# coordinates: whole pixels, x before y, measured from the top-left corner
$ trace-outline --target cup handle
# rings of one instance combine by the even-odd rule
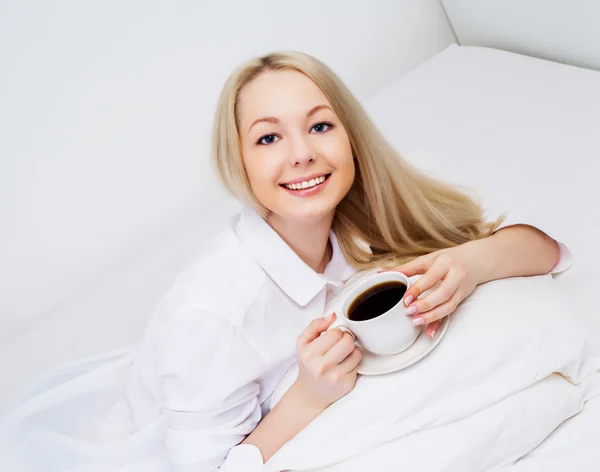
[[[347,326],[346,326],[344,317],[338,315],[335,321],[330,326],[327,330],[328,331],[332,329],[337,328],[344,332],[346,332],[350,334],[355,341],[356,341],[356,337],[355,336]]]

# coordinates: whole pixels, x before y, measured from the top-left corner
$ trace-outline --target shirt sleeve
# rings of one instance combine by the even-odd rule
[[[156,365],[166,431],[166,445],[173,470],[179,472],[211,472],[217,470],[225,472],[250,472],[263,468],[263,459],[259,449],[252,445],[239,445],[254,429],[261,419],[261,411],[258,399],[260,388],[256,381],[263,367],[263,360],[235,326],[221,316],[211,313],[194,311],[175,316],[165,323],[158,338]]]
[[[572,254],[566,244],[562,241],[565,236],[559,225],[552,219],[546,218],[542,215],[531,215],[524,212],[511,212],[505,214],[505,219],[496,230],[497,231],[512,225],[523,224],[532,226],[543,232],[554,239],[558,245],[560,250],[560,258],[556,265],[551,269],[550,273],[554,275],[564,272],[572,266]]]

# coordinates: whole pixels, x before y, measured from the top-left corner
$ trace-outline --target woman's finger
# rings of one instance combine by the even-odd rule
[[[411,316],[431,310],[440,305],[448,301],[460,287],[461,278],[451,270],[450,270],[439,286],[430,292],[424,297],[413,302],[409,307],[405,309],[406,314]]]
[[[436,332],[440,325],[442,320],[437,320],[427,326],[426,334],[431,338],[433,338],[434,337]]]
[[[362,358],[362,353],[358,347],[355,347],[351,354],[344,359],[339,365],[338,367],[343,374],[347,374],[351,372],[356,369]]]
[[[431,255],[422,256],[418,257],[412,261],[405,264],[399,266],[390,270],[402,273],[409,277],[416,275],[423,274],[430,268],[432,263],[434,259]]]
[[[347,331],[327,352],[323,354],[323,362],[326,367],[332,367],[338,365],[347,357],[348,357],[355,348],[354,339]]]
[[[319,337],[311,342],[305,349],[305,351],[310,353],[315,356],[320,356],[324,355],[332,348],[341,340],[345,333],[341,330],[337,328],[333,328],[324,333]]]
[[[297,348],[301,349],[305,347],[320,337],[321,333],[325,332],[329,327],[336,319],[336,315],[337,314],[333,313],[325,318],[318,318],[311,321],[306,329],[298,336],[297,341]]]
[[[439,258],[436,258],[430,268],[413,284],[409,288],[406,292],[403,299],[404,303],[407,307],[425,291],[433,287],[441,280],[445,277],[449,270],[449,265]],[[416,311],[408,309],[406,313],[410,315],[415,313]]]
[[[457,291],[448,301],[427,312],[422,313],[413,318],[413,324],[418,326],[432,323],[449,315],[455,311],[458,305],[464,298],[458,293],[461,291]]]

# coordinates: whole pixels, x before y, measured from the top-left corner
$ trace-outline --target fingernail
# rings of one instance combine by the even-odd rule
[[[432,338],[435,336],[436,330],[437,329],[434,329],[429,332],[429,337]]]
[[[336,316],[336,313],[332,313],[327,317],[326,321],[328,322],[332,321],[335,316]]]
[[[413,315],[417,313],[418,309],[416,306],[412,306],[405,309],[405,314],[411,316],[409,315]]]
[[[404,302],[405,306],[408,306],[414,299],[415,298],[411,295],[408,295],[408,296],[404,298]]]
[[[425,319],[422,317],[417,317],[413,319],[413,325],[417,326],[425,324]]]

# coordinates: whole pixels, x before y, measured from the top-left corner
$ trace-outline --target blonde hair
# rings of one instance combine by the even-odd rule
[[[312,56],[294,51],[273,53],[250,60],[237,68],[227,80],[220,95],[213,128],[213,161],[220,178],[230,192],[265,216],[269,213],[252,193],[241,155],[238,127],[238,100],[240,92],[247,84],[265,71],[296,70],[310,78],[324,93],[348,134],[356,165],[355,180],[350,190],[336,209],[332,229],[348,262],[359,268],[366,269],[378,266],[406,262],[418,256],[488,236],[496,229],[501,220],[485,223],[481,206],[471,197],[457,188],[425,175],[405,161],[382,136],[358,101],[330,68]]]

